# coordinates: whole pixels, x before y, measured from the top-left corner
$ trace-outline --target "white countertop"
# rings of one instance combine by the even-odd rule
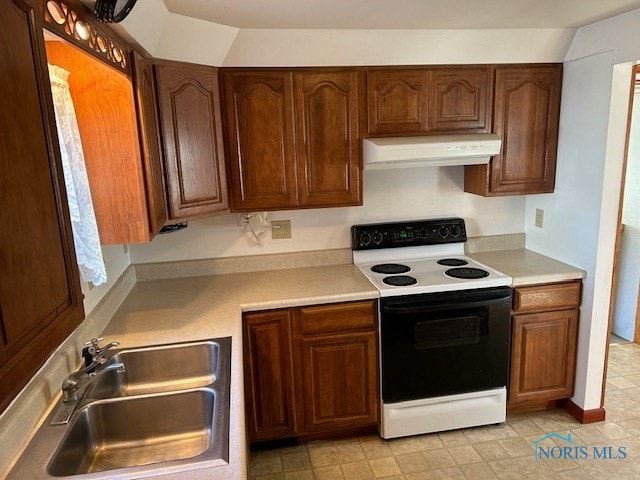
[[[232,336],[230,435],[230,465],[171,474],[170,479],[247,479],[247,448],[245,426],[242,351],[242,312],[259,310],[377,298],[378,292],[353,264],[322,267],[315,267],[150,281],[137,283],[104,332],[105,341],[116,339],[124,346],[136,346]]]
[[[126,347],[171,343],[231,336],[232,340],[230,430],[229,465],[156,475],[156,478],[186,479],[247,479],[247,459],[248,449],[245,429],[242,346],[242,312],[377,298],[380,294],[352,263],[337,265],[169,279],[137,282],[103,333],[106,342],[116,340]],[[521,249],[468,254],[473,258],[511,276],[514,286],[556,282],[584,278],[585,271],[528,250]],[[47,461],[39,458],[43,453],[27,460],[43,472]],[[28,478],[51,478],[34,476]]]
[[[467,255],[478,261],[494,268],[512,277],[512,283],[514,287],[526,285],[560,282],[585,278],[586,271],[526,249],[519,249],[476,253]]]

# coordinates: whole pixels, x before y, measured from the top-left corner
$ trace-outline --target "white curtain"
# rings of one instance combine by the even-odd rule
[[[69,72],[55,65],[49,65],[49,71],[64,175],[76,253],[81,279],[86,282],[90,282],[97,286],[107,282],[106,272],[101,250],[96,220],[89,187],[81,141],[74,108],[67,79]]]

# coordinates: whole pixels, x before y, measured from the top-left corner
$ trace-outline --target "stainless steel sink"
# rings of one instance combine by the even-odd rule
[[[190,343],[116,350],[107,363],[122,363],[125,367],[123,373],[113,369],[96,381],[87,393],[87,398],[100,399],[160,392],[165,392],[202,387],[213,384],[217,380],[220,343],[216,341],[203,341]]]
[[[214,414],[216,403],[216,395],[212,389],[199,389],[193,391],[115,399],[93,402],[81,409],[48,466],[48,473],[55,476],[65,476],[193,458],[215,447],[218,454],[222,454],[224,438],[215,434]]]
[[[167,473],[228,464],[229,458],[229,437],[231,337],[203,341],[136,348],[126,348],[111,352],[107,362],[124,364],[125,370],[106,372],[91,385],[67,425],[51,425],[55,409],[39,430],[9,475],[8,479],[68,477],[81,474],[87,479],[138,478],[152,475],[156,472]],[[51,459],[45,469],[37,462],[30,462],[30,458],[42,458],[44,454]]]

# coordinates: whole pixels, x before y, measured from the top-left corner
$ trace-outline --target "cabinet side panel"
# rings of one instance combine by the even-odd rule
[[[0,412],[4,409],[50,354],[83,318],[82,299],[61,169],[50,88],[47,74],[41,20],[34,1],[0,1],[0,16],[6,23],[0,33],[0,91],[5,92],[0,103],[0,159],[0,221],[7,227],[0,236],[0,305],[3,327],[0,349]]]
[[[152,62],[133,51],[133,68],[141,141],[143,152],[144,169],[148,204],[151,233],[156,234],[165,224],[168,218],[167,203],[165,195],[164,172],[158,125],[156,99],[156,93]]]
[[[46,45],[48,61],[70,72],[68,80],[77,120],[101,244],[119,244],[148,242],[150,238],[146,199],[133,87],[129,78],[66,42],[48,41]]]

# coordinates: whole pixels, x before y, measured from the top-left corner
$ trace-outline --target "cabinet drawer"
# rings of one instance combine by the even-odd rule
[[[560,308],[579,306],[580,302],[581,282],[573,282],[516,288],[514,292],[514,304],[513,308],[515,312],[546,310],[554,310]]]
[[[363,301],[319,306],[305,307],[299,308],[299,315],[302,335],[321,332],[325,332],[346,330],[375,327],[375,300]]]

